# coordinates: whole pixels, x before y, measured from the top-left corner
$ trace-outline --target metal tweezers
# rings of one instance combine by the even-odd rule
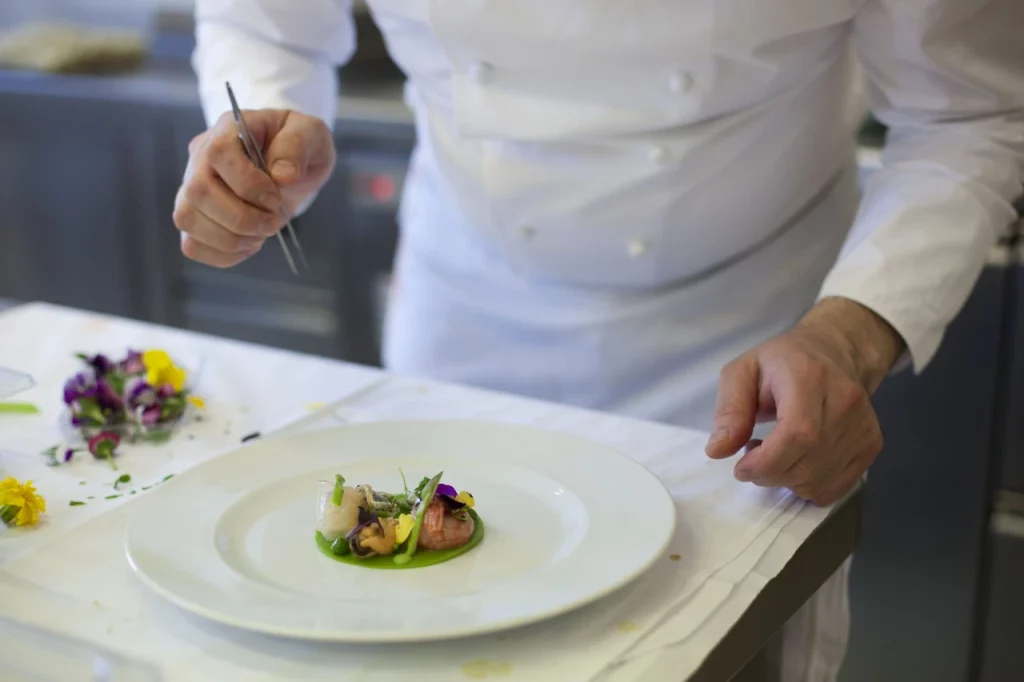
[[[242,143],[247,157],[263,172],[272,177],[261,152],[260,148],[245,121],[230,84],[225,83],[232,108],[234,118],[239,130],[238,136]],[[309,266],[290,219],[282,204],[279,208],[282,217],[285,221],[285,228],[305,270],[309,271]],[[298,269],[285,240],[280,231],[276,234],[292,273],[298,275]]]

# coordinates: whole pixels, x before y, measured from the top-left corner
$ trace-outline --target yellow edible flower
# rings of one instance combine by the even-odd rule
[[[147,371],[147,383],[155,387],[170,385],[175,392],[180,392],[184,387],[186,374],[183,369],[175,365],[166,351],[155,349],[144,351],[142,358],[143,363]]]
[[[172,365],[173,363],[168,353],[165,351],[157,349],[143,351],[142,359],[144,366],[149,370],[156,369],[161,370]]]
[[[410,514],[401,514],[398,518],[398,524],[396,530],[396,545],[399,545],[406,541],[410,535],[415,525],[415,520]]]
[[[195,396],[191,395],[187,397],[187,401],[200,410],[205,408],[205,402],[202,398]]]
[[[470,508],[473,508],[475,505],[475,501],[473,497],[469,492],[465,491],[460,491],[455,499],[456,501],[464,504]]]
[[[11,477],[0,481],[0,510],[6,507],[10,509],[17,508],[18,512],[9,523],[16,526],[32,526],[38,522],[40,514],[46,510],[46,503],[44,498],[37,493],[31,481],[21,484],[15,478]],[[0,512],[0,516],[4,515]]]

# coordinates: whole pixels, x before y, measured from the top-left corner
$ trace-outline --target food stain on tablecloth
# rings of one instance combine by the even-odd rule
[[[481,659],[465,662],[461,668],[464,676],[470,679],[477,680],[487,679],[493,677],[505,677],[512,674],[513,668],[511,664],[507,662],[490,661]]]

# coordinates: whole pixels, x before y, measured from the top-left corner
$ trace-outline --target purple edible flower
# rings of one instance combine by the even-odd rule
[[[152,405],[145,408],[142,413],[142,422],[146,425],[152,425],[159,422],[161,414],[161,409],[159,405]]]
[[[67,380],[63,389],[63,398],[65,403],[70,405],[73,402],[82,398],[91,397],[96,395],[97,389],[91,378],[85,373],[79,373]]]
[[[71,448],[66,448],[63,458],[64,462],[70,462],[73,457],[75,450]]]
[[[173,388],[170,384],[163,384],[158,389],[158,398],[162,400],[170,397],[176,394]]]
[[[113,363],[105,356],[101,354],[97,354],[86,360],[87,364],[93,368],[98,376],[102,376],[110,372],[113,367]]]
[[[437,485],[435,492],[436,495],[449,497],[452,498],[456,498],[458,494],[456,490],[453,486],[446,484],[441,483]]]
[[[128,381],[125,392],[127,396],[128,403],[131,407],[146,406],[154,405],[157,402],[158,394],[156,389],[143,380],[138,378],[133,378]]]
[[[97,382],[96,387],[96,400],[101,409],[119,411],[124,407],[123,399],[118,394],[108,380],[104,378],[100,378]]]
[[[120,363],[121,367],[121,371],[125,374],[130,375],[140,374],[145,372],[145,367],[142,358],[143,357],[141,352],[129,350],[125,359]]]

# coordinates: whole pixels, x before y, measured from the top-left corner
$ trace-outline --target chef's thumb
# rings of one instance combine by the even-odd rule
[[[760,367],[756,356],[749,354],[739,358],[725,367],[720,376],[718,394],[711,432],[705,451],[709,457],[717,459],[728,457],[736,453],[750,441],[756,422],[760,390]]]
[[[278,184],[286,186],[299,181],[304,178],[318,146],[324,143],[322,125],[314,118],[290,112],[283,125],[273,137],[267,150],[266,161],[272,177]]]

